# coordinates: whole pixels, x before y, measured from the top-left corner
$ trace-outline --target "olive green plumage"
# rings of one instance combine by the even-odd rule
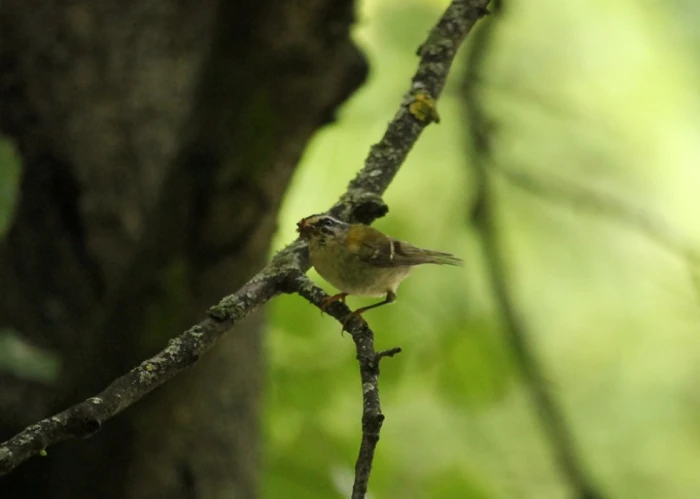
[[[321,276],[342,292],[335,296],[344,299],[344,295],[379,296],[387,295],[382,303],[356,311],[356,313],[393,301],[400,282],[407,277],[414,266],[423,264],[462,265],[462,260],[448,253],[422,249],[405,242],[394,239],[369,226],[358,224],[348,224],[326,215],[315,215],[302,219],[296,226],[303,239],[308,240],[311,263]]]

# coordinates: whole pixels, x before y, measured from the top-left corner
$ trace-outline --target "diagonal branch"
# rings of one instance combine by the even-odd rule
[[[117,379],[100,393],[57,414],[28,427],[0,445],[0,475],[6,474],[31,457],[41,453],[50,446],[70,438],[80,438],[89,436],[98,430],[104,422],[112,418],[179,373],[191,366],[229,330],[272,298],[281,292],[282,279],[287,271],[277,259],[232,295],[228,296],[209,311],[210,316],[169,342],[165,349]]]
[[[207,318],[169,342],[166,348],[116,380],[97,395],[30,426],[0,445],[0,475],[7,474],[32,456],[44,453],[45,448],[67,439],[90,436],[106,422],[179,373],[191,366],[219,340],[242,320],[279,294],[296,292],[318,307],[325,294],[303,275],[309,267],[305,244],[298,239],[278,253],[269,264],[237,291],[209,309]],[[381,141],[372,147],[364,166],[350,183],[346,192],[331,210],[339,218],[369,223],[389,211],[381,198],[424,128],[437,118],[435,103],[443,88],[457,49],[478,19],[487,13],[488,0],[453,0],[419,50],[420,61],[410,87]],[[362,319],[353,318],[348,325],[357,349],[363,394],[362,441],[356,467],[356,475],[352,498],[365,497],[375,449],[384,417],[380,410],[378,386],[379,359],[399,353],[399,348],[376,353],[372,331]],[[343,305],[336,303],[327,311],[340,321],[350,311]]]
[[[490,0],[453,0],[418,51],[420,61],[409,90],[404,96],[398,112],[390,123],[380,142],[372,146],[364,167],[350,183],[347,191],[331,210],[333,214],[342,218],[349,213],[347,207],[360,204],[385,191],[423,130],[432,121],[437,121],[437,115],[435,110],[426,117],[422,116],[413,105],[422,101],[431,106],[440,95],[443,89],[452,63],[460,45],[479,19],[488,13],[487,8]],[[355,211],[357,221],[365,222],[364,209],[360,206]]]

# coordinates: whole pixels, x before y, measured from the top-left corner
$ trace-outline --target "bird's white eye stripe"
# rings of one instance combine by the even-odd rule
[[[324,217],[320,219],[319,219],[317,223],[318,225],[328,227],[332,226],[339,225],[340,222],[330,217]]]

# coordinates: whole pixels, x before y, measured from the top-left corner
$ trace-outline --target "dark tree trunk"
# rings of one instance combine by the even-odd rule
[[[337,0],[145,1],[103,0],[3,0],[0,4],[0,129],[19,149],[23,164],[21,195],[12,227],[0,244],[0,326],[14,329],[30,342],[52,350],[64,360],[61,376],[49,387],[0,375],[0,438],[6,438],[31,422],[94,393],[203,315],[205,309],[245,281],[264,262],[281,198],[304,145],[315,129],[331,120],[335,109],[363,80],[367,66],[349,39],[354,4]],[[50,450],[47,458],[32,460],[1,481],[2,497],[205,498],[255,496],[258,470],[258,405],[261,389],[260,317],[254,317],[234,332],[196,366],[112,422],[91,439],[67,443]]]

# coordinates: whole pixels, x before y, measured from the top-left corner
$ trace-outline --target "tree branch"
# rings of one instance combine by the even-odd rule
[[[421,59],[412,80],[410,89],[404,96],[398,111],[390,123],[380,142],[372,146],[363,168],[349,184],[346,192],[329,212],[345,220],[349,219],[366,223],[386,214],[386,207],[378,196],[385,191],[423,130],[432,121],[438,121],[435,108],[424,117],[414,105],[422,102],[428,107],[433,106],[443,89],[457,50],[476,22],[487,13],[488,0],[453,0],[417,52]]]
[[[375,451],[382,425],[385,418],[381,411],[378,387],[379,364],[382,357],[392,356],[400,352],[401,348],[394,348],[379,353],[375,352],[374,343],[374,336],[367,324],[361,317],[353,316],[352,322],[348,325],[356,348],[357,358],[359,363],[362,388],[363,407],[362,414],[362,437],[359,454],[356,463],[352,498],[364,498],[366,494]],[[327,295],[304,275],[300,274],[297,278],[294,286],[299,294],[317,307],[321,307]],[[344,303],[335,302],[324,310],[341,322],[351,312]]]
[[[226,297],[209,309],[207,318],[171,341],[166,348],[116,380],[99,394],[26,428],[0,446],[0,475],[7,474],[32,456],[43,453],[46,448],[67,439],[90,436],[107,421],[182,371],[191,366],[221,338],[247,316],[281,293],[297,293],[318,307],[326,295],[303,274],[309,269],[306,245],[298,239],[278,253],[270,263],[235,293]],[[389,211],[381,198],[424,128],[437,118],[435,103],[443,88],[457,49],[478,19],[487,13],[488,0],[454,0],[450,5],[419,50],[420,61],[410,87],[381,141],[372,147],[364,166],[349,185],[347,191],[329,211],[342,219],[369,223]],[[373,334],[362,318],[354,317],[346,325],[356,346],[363,392],[362,441],[356,465],[356,474],[352,498],[365,498],[375,450],[384,417],[381,412],[378,388],[379,363],[381,358],[395,355],[401,351],[397,348],[376,353]],[[350,311],[342,303],[333,303],[326,312],[341,321]]]
[[[54,444],[70,438],[80,438],[89,436],[98,430],[102,424],[133,404],[147,394],[185,369],[195,364],[202,354],[209,350],[225,333],[280,292],[283,277],[288,270],[280,266],[277,259],[232,295],[228,296],[210,310],[210,316],[171,341],[165,349],[114,381],[100,393],[57,414],[30,426],[0,445],[0,476],[8,473],[23,462]]]
[[[548,390],[546,378],[529,342],[526,322],[519,312],[511,295],[506,263],[500,243],[492,174],[489,164],[492,153],[490,132],[493,128],[482,107],[475,88],[475,83],[493,36],[493,24],[489,23],[477,34],[469,58],[466,85],[466,100],[474,151],[473,160],[476,188],[475,222],[483,243],[486,266],[496,302],[502,314],[504,329],[513,351],[515,359],[529,389],[531,398],[555,453],[561,472],[571,485],[579,499],[599,499],[603,497],[584,469],[580,459],[564,413]],[[502,15],[501,1],[495,1],[493,7],[498,15]]]

